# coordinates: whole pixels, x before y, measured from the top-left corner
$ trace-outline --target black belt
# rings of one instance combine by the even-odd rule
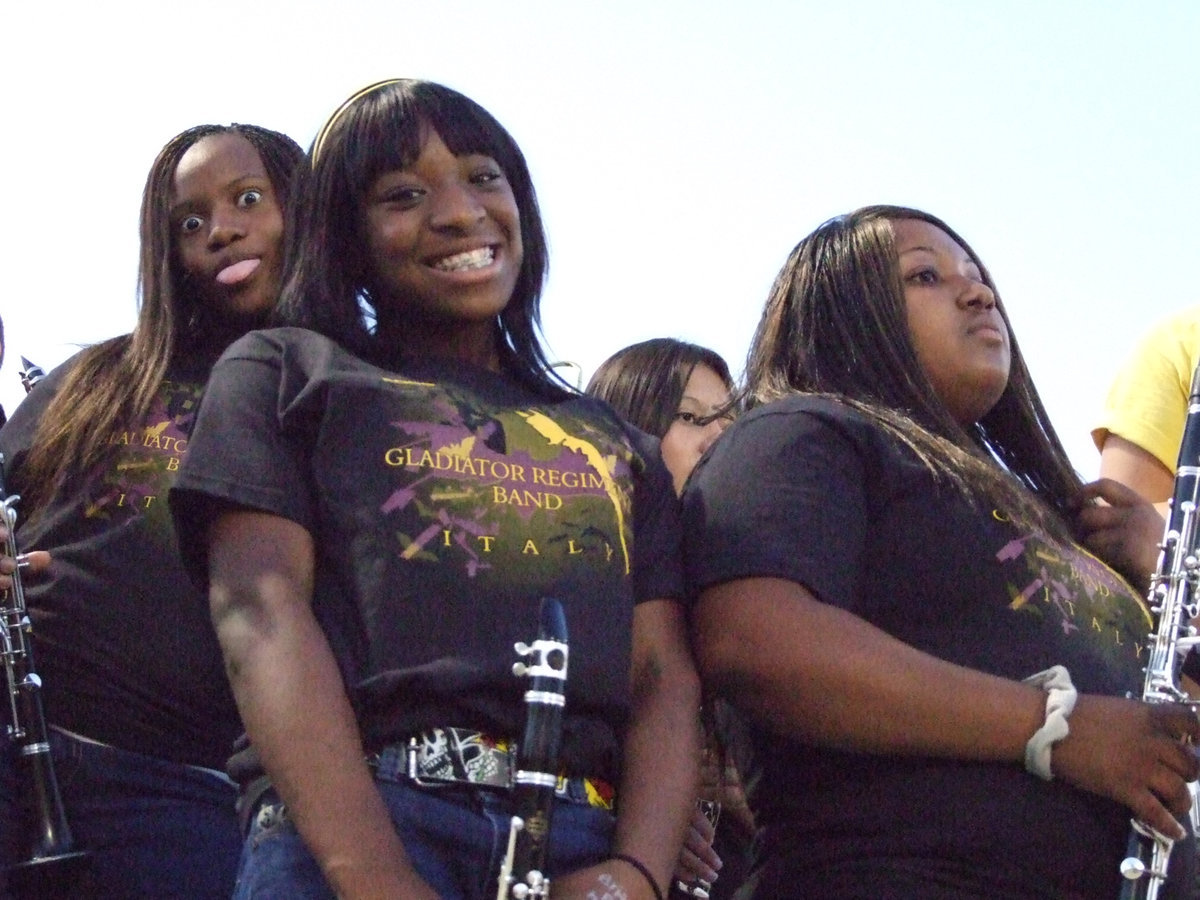
[[[462,785],[501,790],[513,788],[513,776],[517,769],[515,742],[500,740],[475,730],[453,727],[428,729],[413,736],[405,743],[388,745],[367,759],[379,779],[386,781],[432,786]],[[611,785],[601,779],[559,776],[556,792],[559,796],[609,810],[613,808],[615,793]]]

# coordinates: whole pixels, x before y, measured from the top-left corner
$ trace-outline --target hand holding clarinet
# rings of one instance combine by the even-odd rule
[[[0,587],[4,587],[0,609],[0,655],[5,669],[9,701],[7,735],[21,764],[22,787],[31,795],[33,814],[25,859],[7,873],[10,887],[18,897],[52,897],[73,886],[77,890],[88,855],[76,848],[60,796],[41,699],[42,681],[35,671],[29,618],[25,603],[21,568],[31,566],[31,560],[18,552],[15,536],[17,495],[8,495],[0,478],[0,510],[3,514],[3,556],[0,560]],[[49,563],[48,553],[35,555],[39,568]],[[0,453],[0,472],[5,459]]]
[[[0,592],[13,590],[14,576],[19,570],[25,574],[34,574],[45,570],[50,565],[50,554],[45,551],[32,551],[18,555],[14,554],[0,556]],[[45,376],[44,369],[22,356],[21,381],[27,395]],[[12,546],[14,539],[9,530],[9,515],[0,524],[0,541],[4,541],[6,547]],[[15,506],[13,508],[11,519],[15,522]],[[3,480],[0,474],[0,491],[2,491]]]
[[[1181,706],[1190,710],[1192,702],[1181,686],[1182,665],[1187,654],[1200,640],[1192,623],[1200,612],[1197,584],[1200,580],[1200,459],[1200,365],[1193,374],[1187,414],[1165,534],[1161,542],[1157,568],[1150,581],[1149,601],[1157,626],[1150,639],[1142,698],[1147,704]],[[1165,829],[1139,817],[1133,821],[1127,857],[1121,864],[1121,872],[1127,881],[1120,895],[1125,900],[1155,900],[1167,877],[1167,867],[1174,840],[1179,838],[1182,828]],[[1180,735],[1184,740],[1196,738],[1193,715],[1192,731]]]

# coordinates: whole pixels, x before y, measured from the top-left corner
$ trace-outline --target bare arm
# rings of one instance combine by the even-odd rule
[[[296,523],[271,515],[242,511],[223,514],[211,527],[209,561],[211,610],[235,698],[248,733],[300,833],[340,898],[410,898],[436,900],[436,894],[412,870],[364,759],[358,730],[333,654],[311,611],[314,555],[310,534]]]
[[[1100,478],[1108,478],[1125,485],[1152,503],[1158,505],[1160,513],[1166,514],[1165,504],[1173,494],[1174,474],[1158,458],[1140,446],[1116,435],[1110,433],[1105,439],[1101,452]]]
[[[683,611],[679,604],[664,599],[637,604],[634,611],[631,683],[632,711],[624,745],[624,767],[618,795],[619,812],[613,850],[639,859],[654,875],[665,895],[696,799],[698,762],[700,753],[699,708],[699,684],[687,645]],[[555,898],[586,897],[599,887],[611,888],[606,878],[614,880],[630,899],[653,897],[642,875],[625,862],[612,860],[560,879],[554,885]]]
[[[696,609],[695,639],[700,669],[718,692],[734,699],[780,734],[828,746],[883,754],[914,755],[1023,764],[1025,744],[1043,722],[1046,695],[1028,685],[958,666],[916,650],[844,610],[819,602],[803,587],[790,581],[762,578],[729,582],[704,590]],[[1140,818],[1169,834],[1180,833],[1172,812],[1182,814],[1190,806],[1185,780],[1196,776],[1198,764],[1178,738],[1200,735],[1200,726],[1190,711],[1117,698],[1082,695],[1070,719],[1071,734],[1053,748],[1052,768],[1058,778],[1125,804]]]
[[[697,795],[698,764],[701,744],[698,713],[700,702],[699,682],[688,650],[683,611],[679,604],[669,601],[650,601],[635,607],[633,632],[632,715],[624,746],[624,769],[620,791],[621,807],[614,843],[615,850],[636,856],[655,873],[663,887],[674,866]]]

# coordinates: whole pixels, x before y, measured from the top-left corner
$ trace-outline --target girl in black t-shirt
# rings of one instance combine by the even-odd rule
[[[1183,706],[1139,703],[1144,638],[1152,623],[1136,591],[1074,543],[1071,525],[1081,488],[1036,393],[989,274],[973,250],[939,219],[908,208],[870,207],[830,221],[799,243],[775,281],[746,366],[751,410],[729,429],[697,468],[685,492],[685,564],[699,597],[694,616],[695,647],[705,680],[755,720],[764,772],[752,802],[765,835],[757,898],[996,898],[1116,896],[1131,814],[1177,839],[1198,767],[1189,745],[1200,733],[1195,714]]]
[[[293,172],[303,159],[302,149],[287,136],[253,125],[203,125],[182,132],[161,148],[148,174],[141,206],[140,306],[134,331],[85,349],[33,387],[0,433],[6,489],[20,495],[17,541],[36,564],[22,581],[33,627],[32,642],[67,820],[79,848],[86,851],[97,896],[223,898],[231,893],[240,846],[235,787],[221,771],[241,728],[204,601],[182,568],[165,499],[177,471],[208,371],[229,342],[265,320],[278,295],[282,273],[284,212]],[[28,856],[33,788],[19,764],[1,824],[6,864]],[[14,872],[45,883],[52,865]]]
[[[734,383],[725,359],[710,349],[673,338],[656,338],[630,345],[613,354],[599,366],[587,385],[586,392],[603,400],[634,425],[661,440],[664,460],[679,492],[702,455],[733,420],[735,411]],[[707,735],[701,766],[701,796],[676,874],[675,892],[703,892],[718,900],[731,897],[743,880],[747,850],[753,834],[753,819],[745,802],[735,753],[729,752],[737,722],[726,704],[706,705]],[[714,840],[713,818],[718,821]],[[744,749],[738,740],[736,750]]]
[[[628,700],[628,722],[612,721],[620,741],[615,832],[608,812],[585,831],[561,799],[549,844],[573,864],[551,872],[555,900],[596,896],[660,897],[680,847],[696,784],[698,683],[687,652],[674,546],[656,556],[655,537],[635,525],[652,505],[678,540],[678,515],[667,472],[652,452],[634,452],[629,477],[607,478],[616,462],[595,448],[628,446],[630,439],[603,405],[573,393],[555,377],[535,332],[548,252],[529,172],[516,143],[491,115],[460,93],[428,82],[395,79],[362,89],[335,112],[314,142],[289,243],[289,273],[278,316],[285,326],[240,341],[218,366],[171,503],[186,543],[209,580],[211,608],[242,718],[273,788],[250,810],[254,823],[237,896],[446,898],[496,896],[495,855],[508,831],[494,811],[507,782],[501,773],[474,769],[518,735],[490,730],[524,716],[500,632],[523,638],[529,586],[560,582],[561,560],[586,560],[600,533],[574,531],[573,511],[617,510],[619,521],[592,558],[608,574],[632,559],[608,601],[574,578],[581,596],[563,598],[573,642],[599,637],[633,668],[598,674]],[[476,753],[430,779],[424,749],[471,744]],[[508,537],[525,524],[552,529],[562,540]],[[568,683],[567,717],[581,714],[572,699],[605,686]],[[633,482],[633,533],[624,522],[623,485]],[[564,409],[578,410],[580,427],[564,426]],[[479,650],[498,643],[494,659]]]

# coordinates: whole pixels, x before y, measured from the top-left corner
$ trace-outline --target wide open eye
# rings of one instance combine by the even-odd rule
[[[255,205],[261,201],[263,197],[263,191],[256,189],[248,189],[239,194],[237,201],[237,205],[243,208]]]
[[[179,222],[179,230],[186,234],[193,233],[199,230],[203,226],[203,221],[198,215],[188,215]]]

